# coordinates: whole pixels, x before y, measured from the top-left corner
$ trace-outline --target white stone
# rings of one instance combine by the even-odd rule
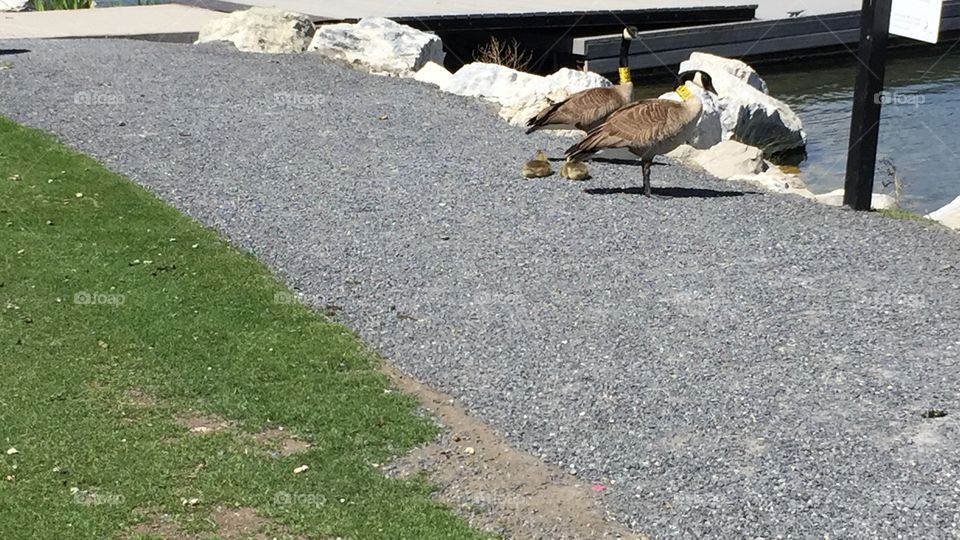
[[[692,69],[700,69],[711,74],[722,71],[734,76],[745,83],[766,94],[768,93],[768,88],[766,83],[752,67],[742,61],[701,52],[692,52],[689,59],[680,64],[680,72]]]
[[[307,16],[271,8],[254,7],[248,10],[238,11],[212,21],[200,30],[197,43],[220,41],[230,41],[241,51],[265,53],[292,53],[304,51],[315,31],[314,25]]]
[[[753,175],[766,171],[768,166],[764,160],[762,151],[755,147],[748,146],[734,140],[725,140],[707,149],[694,152],[689,158],[691,162],[697,164],[708,172],[721,179],[726,179],[739,175]]]
[[[510,96],[503,98],[500,102],[502,107],[499,115],[513,125],[525,126],[528,120],[550,105],[564,100],[577,92],[592,88],[613,86],[611,82],[598,74],[564,68],[546,77],[539,77],[534,81],[525,79],[524,84],[517,85]]]
[[[29,9],[28,0],[0,0],[0,12],[15,12],[24,11]]]
[[[444,67],[432,61],[427,63],[418,71],[417,71],[413,78],[418,81],[442,87],[448,84],[453,75]]]
[[[937,221],[950,228],[960,230],[960,197],[958,197],[943,207],[927,215],[926,217]]]
[[[711,61],[700,64],[694,62],[694,58],[704,62],[706,55],[697,56],[691,55],[691,59],[681,64],[681,70],[701,69],[711,75],[713,84],[719,96],[720,119],[725,138],[733,138],[748,145],[759,147],[769,154],[805,147],[806,137],[800,119],[785,103],[770,96],[724,69],[711,68]]]
[[[308,49],[329,58],[345,61],[363,66],[372,73],[398,76],[411,77],[429,62],[443,65],[444,55],[441,39],[434,34],[421,31],[381,17],[367,17],[355,24],[345,23],[319,26]]]
[[[521,88],[540,84],[542,77],[522,72],[496,64],[482,63],[470,63],[459,69],[442,89],[447,92],[463,96],[481,97],[502,104],[514,98]]]
[[[844,188],[841,188],[833,191],[815,196],[815,200],[824,204],[838,207],[843,205]],[[871,208],[876,209],[895,209],[897,205],[895,198],[887,194],[873,193],[871,200]]]

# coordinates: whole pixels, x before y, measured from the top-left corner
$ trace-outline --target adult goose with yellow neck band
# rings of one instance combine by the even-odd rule
[[[633,101],[633,84],[631,80],[628,59],[628,55],[631,41],[637,37],[637,29],[633,27],[626,27],[623,32],[621,42],[619,65],[620,84],[610,87],[588,89],[575,93],[565,100],[552,105],[541,112],[527,122],[527,134],[542,129],[577,129],[588,131],[604,122],[610,114]]]
[[[675,91],[680,97],[681,101],[666,99],[652,99],[642,100],[618,110],[609,117],[606,122],[590,131],[584,139],[569,148],[564,155],[569,159],[581,161],[607,149],[626,149],[641,159],[644,195],[651,196],[650,171],[655,156],[667,153],[690,140],[696,133],[696,127],[702,111],[702,104],[692,86],[697,86],[716,95],[710,75],[703,71],[695,70],[681,73],[678,78],[679,83]]]

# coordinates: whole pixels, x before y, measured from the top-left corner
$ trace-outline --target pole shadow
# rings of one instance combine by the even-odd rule
[[[741,197],[747,195],[758,195],[760,192],[752,191],[738,191],[734,190],[728,191],[715,190],[706,188],[654,187],[650,190],[654,196],[666,198],[710,198]],[[610,195],[623,194],[643,196],[643,187],[627,187],[625,188],[595,188],[585,189],[584,193],[591,195]]]
[[[31,51],[28,49],[18,49],[0,49],[0,56],[29,53]]]

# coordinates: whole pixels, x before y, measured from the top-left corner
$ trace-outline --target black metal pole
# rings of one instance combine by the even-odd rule
[[[844,204],[856,210],[869,210],[872,196],[879,127],[889,25],[892,0],[863,0],[858,54],[859,64],[855,87],[845,181]]]

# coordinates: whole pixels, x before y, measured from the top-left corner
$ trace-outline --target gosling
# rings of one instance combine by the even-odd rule
[[[543,150],[538,150],[533,159],[523,164],[521,171],[522,175],[527,178],[540,178],[547,177],[553,174],[551,166],[546,155]]]
[[[586,164],[568,159],[561,168],[559,172],[560,176],[567,179],[575,181],[582,181],[588,179],[590,175]]]

